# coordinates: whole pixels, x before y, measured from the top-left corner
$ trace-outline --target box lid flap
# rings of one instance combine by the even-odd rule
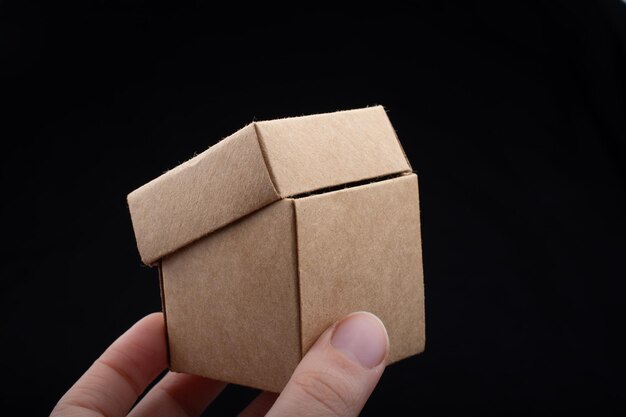
[[[259,122],[249,125],[200,154],[129,194],[128,201],[139,252],[144,263],[152,264],[162,257],[226,225],[283,197],[290,197],[341,185],[411,171],[410,167],[384,109],[380,106],[369,108]]]
[[[198,155],[139,188],[128,195],[128,202],[138,247],[143,262],[149,264],[223,226],[280,198],[270,179],[253,125],[249,125]]]

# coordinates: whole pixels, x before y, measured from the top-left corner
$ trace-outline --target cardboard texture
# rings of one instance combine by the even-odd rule
[[[197,156],[129,194],[128,201],[139,250],[145,264],[159,264],[171,369],[272,391],[281,391],[301,358],[319,336],[330,325],[351,311],[368,310],[379,316],[386,325],[390,340],[389,363],[422,352],[425,343],[424,300],[417,178],[410,167],[382,106],[341,112],[253,123]]]

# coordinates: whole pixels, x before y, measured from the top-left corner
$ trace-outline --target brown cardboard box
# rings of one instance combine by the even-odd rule
[[[300,359],[325,328],[349,312],[367,310],[379,316],[386,325],[390,340],[389,363],[422,352],[425,342],[423,282],[417,181],[382,106],[364,109],[252,123],[201,154],[129,194],[128,200],[138,246],[143,262],[160,266],[163,305],[166,318],[171,369],[273,391],[281,391]]]

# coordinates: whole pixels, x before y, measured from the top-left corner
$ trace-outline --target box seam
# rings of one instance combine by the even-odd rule
[[[300,359],[302,359],[304,355],[303,342],[303,337],[302,312],[302,304],[301,302],[302,298],[301,294],[300,275],[299,258],[300,256],[298,240],[298,227],[296,203],[292,198],[291,200],[293,209],[294,235],[295,255],[296,289],[296,293],[298,317],[298,329],[299,337]]]
[[[165,296],[164,279],[162,262],[163,261],[159,260],[158,265],[159,281],[160,285],[161,299],[162,309],[164,321],[164,328],[166,347],[166,361],[169,369],[171,369],[171,365],[170,342],[168,328],[167,320],[166,305]]]

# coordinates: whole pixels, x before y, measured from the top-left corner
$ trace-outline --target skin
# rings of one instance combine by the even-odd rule
[[[154,313],[143,318],[121,336],[101,355],[60,400],[52,412],[52,417],[141,416],[199,416],[227,385],[223,382],[190,375],[169,372],[133,407],[137,399],[151,382],[166,368],[165,328],[162,313]],[[339,348],[333,345],[333,335],[337,327],[336,323],[324,333],[304,357],[285,388],[280,395],[267,392],[262,393],[242,411],[241,416],[357,416],[369,397],[384,370],[388,339],[378,365],[364,365],[346,348]],[[370,320],[379,320],[370,314]]]

